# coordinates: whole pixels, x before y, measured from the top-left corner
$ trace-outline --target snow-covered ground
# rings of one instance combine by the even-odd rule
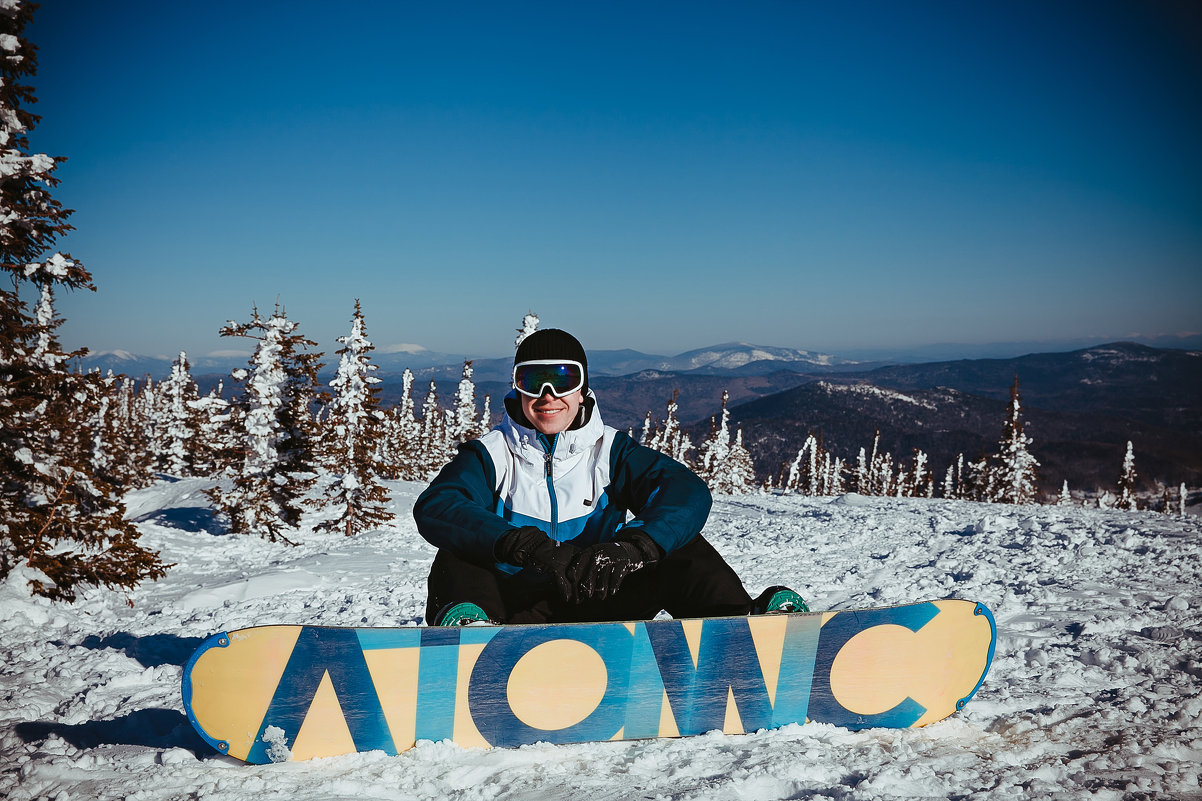
[[[495,750],[466,750],[444,743],[427,743],[393,758],[377,753],[253,768],[214,753],[193,733],[180,708],[181,667],[200,640],[214,631],[272,622],[411,627],[419,622],[432,550],[417,536],[409,512],[420,486],[392,484],[397,525],[356,537],[306,533],[299,548],[221,533],[200,490],[210,483],[190,478],[131,493],[127,503],[148,544],[175,564],[166,577],[129,594],[90,592],[72,607],[29,598],[20,573],[0,585],[0,796],[15,799],[522,799],[625,799],[1130,798],[1202,798],[1198,775],[1202,762],[1202,524],[1198,518],[1062,507],[1013,507],[941,500],[746,496],[717,498],[706,533],[754,591],[781,581],[801,590],[815,609],[872,606],[948,597],[974,598],[992,607],[1000,630],[996,659],[983,687],[964,711],[926,729],[852,732],[816,723],[747,735]]]

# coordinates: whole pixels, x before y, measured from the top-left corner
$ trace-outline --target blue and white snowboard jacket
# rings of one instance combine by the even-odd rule
[[[589,417],[583,426],[549,437],[516,421],[508,412],[496,428],[480,438],[464,444],[423,493],[414,506],[414,515],[420,535],[439,549],[448,549],[463,559],[515,573],[518,567],[498,562],[493,551],[496,541],[515,527],[535,525],[553,539],[583,546],[612,540],[621,528],[639,527],[668,554],[693,540],[705,523],[713,500],[705,483],[685,466],[654,450],[637,444],[628,435],[602,423],[591,390],[585,405]],[[506,405],[511,407],[515,393],[511,392]]]

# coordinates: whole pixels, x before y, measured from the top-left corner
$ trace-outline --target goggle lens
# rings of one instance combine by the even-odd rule
[[[584,378],[584,368],[580,363],[573,361],[547,360],[520,362],[513,369],[513,386],[521,393],[531,397],[540,397],[548,386],[555,397],[563,397],[583,388]]]

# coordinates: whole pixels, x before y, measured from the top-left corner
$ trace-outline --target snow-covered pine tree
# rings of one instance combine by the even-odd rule
[[[933,497],[933,475],[927,467],[928,456],[921,449],[915,448],[912,457],[911,468],[907,471],[903,486],[899,488],[899,494],[909,497]]]
[[[148,374],[141,390],[137,395],[137,417],[142,426],[153,477],[166,458],[167,448],[167,429],[164,411],[164,406],[158,386]]]
[[[340,358],[338,370],[330,385],[333,391],[325,422],[326,434],[323,438],[321,463],[336,475],[323,494],[322,506],[336,508],[336,515],[319,525],[322,530],[341,530],[347,536],[380,527],[396,518],[388,508],[390,498],[387,490],[380,482],[379,442],[383,434],[383,415],[379,409],[379,378],[371,374],[378,368],[370,360],[370,353],[374,348],[367,336],[366,327],[360,304],[357,298],[349,335],[336,339],[344,347],[337,351]]]
[[[1179,516],[1184,517],[1186,514],[1187,501],[1188,493],[1186,485],[1183,481],[1179,486],[1178,493],[1178,512]]]
[[[753,455],[744,444],[743,435],[743,430],[741,426],[736,427],[735,439],[727,455],[727,486],[723,491],[733,494],[745,494],[753,492],[757,486]]]
[[[515,340],[515,350],[519,347],[524,339],[537,330],[540,320],[534,312],[530,311],[523,318],[521,326],[517,330],[517,336]]]
[[[823,495],[841,495],[845,493],[844,469],[844,460],[840,457],[834,457],[827,451],[824,461]]]
[[[1122,471],[1117,485],[1118,495],[1113,508],[1124,510],[1138,510],[1135,487],[1137,476],[1135,469],[1135,462],[1132,442],[1128,440],[1122,467]]]
[[[688,452],[694,449],[688,434],[681,429],[677,416],[679,389],[673,391],[672,398],[668,401],[666,416],[662,427],[657,427],[647,446],[662,453],[683,464],[689,464]]]
[[[110,368],[106,377],[94,382],[88,382],[87,387],[93,391],[92,406],[96,410],[87,424],[92,436],[92,444],[90,458],[92,469],[97,475],[109,478],[113,477],[115,460],[110,446],[112,429],[112,408],[116,395],[116,378]]]
[[[297,333],[298,324],[288,319],[279,306],[271,318],[264,322],[254,308],[250,323],[229,322],[220,330],[221,336],[239,336],[259,340],[249,370],[236,370],[234,377],[244,385],[233,416],[243,458],[225,471],[227,480],[208,492],[217,507],[229,518],[232,532],[258,535],[269,540],[295,544],[284,532],[299,525],[302,499],[316,478],[311,472],[315,434],[309,405],[316,396],[316,373],[320,354],[303,350],[316,344]]]
[[[159,385],[159,415],[163,445],[158,469],[173,476],[194,475],[193,468],[197,460],[201,422],[200,414],[195,404],[199,399],[198,387],[191,375],[185,351],[181,351],[173,364],[170,377]]]
[[[647,447],[651,447],[651,443],[655,436],[656,432],[656,427],[653,418],[652,412],[649,410],[646,415],[639,440],[639,444]]]
[[[111,479],[114,484],[125,489],[142,488],[154,482],[154,464],[146,436],[146,427],[138,398],[137,381],[122,374],[114,396],[113,406],[104,418],[105,430],[103,437],[109,456]]]
[[[985,502],[992,502],[996,500],[996,472],[993,468],[989,455],[982,448],[979,458],[966,464],[963,476],[961,493],[964,499]]]
[[[1037,497],[1036,485],[1038,462],[1028,450],[1031,440],[1024,432],[1018,378],[1016,374],[1011,390],[1009,412],[999,443],[999,450],[994,480],[997,489],[996,502],[1015,504],[1030,504],[1035,502]]]
[[[800,493],[811,495],[817,494],[818,479],[817,475],[818,453],[819,446],[817,437],[810,433],[799,450],[793,462],[789,464],[782,483],[782,489],[787,492]]]
[[[705,481],[711,490],[716,490],[716,486],[724,480],[723,474],[726,460],[730,450],[729,414],[727,407],[729,393],[725,389],[722,396],[720,414],[711,418],[711,431],[698,447],[695,468],[698,475]]]
[[[721,409],[719,418],[711,418],[711,433],[698,449],[695,469],[712,491],[730,494],[746,494],[752,492],[756,485],[753,460],[751,454],[743,444],[741,427],[739,428],[732,444],[729,426],[730,413],[728,409],[729,393],[724,390],[721,402]]]
[[[206,395],[192,402],[192,406],[198,416],[198,430],[193,449],[193,474],[200,476],[209,476],[225,470],[232,462],[236,445],[232,437],[234,429],[231,403],[223,396],[224,382],[218,381],[217,385]]]
[[[138,545],[139,532],[125,517],[118,489],[92,462],[96,433],[89,424],[100,413],[96,401],[103,392],[98,374],[74,375],[65,368],[68,359],[86,352],[63,353],[54,333],[61,322],[53,313],[54,290],[95,289],[89,272],[69,255],[52,251],[58,237],[70,231],[69,214],[49,192],[59,182],[53,173],[60,159],[29,152],[28,133],[40,119],[28,109],[36,100],[32,87],[21,83],[36,73],[36,48],[24,38],[36,5],[7,0],[0,7],[0,268],[7,273],[11,290],[0,285],[0,579],[22,564],[38,572],[28,584],[35,593],[52,598],[73,601],[81,585],[131,589],[143,580],[160,578],[167,568],[156,553]],[[32,287],[39,297],[32,314],[19,294],[22,287]]]
[[[454,455],[447,436],[447,417],[443,412],[439,403],[435,381],[431,380],[423,405],[419,442],[418,462],[423,480],[431,480]]]
[[[421,440],[422,426],[416,417],[412,389],[415,378],[411,370],[406,367],[402,376],[402,395],[397,404],[385,412],[386,432],[381,445],[383,455],[382,460],[385,476],[392,479],[409,480],[423,480],[426,476],[421,457]]]
[[[472,380],[473,370],[471,360],[465,360],[453,408],[450,415],[447,436],[452,449],[460,444],[482,436],[488,428],[483,427],[477,411],[475,395],[475,385]]]
[[[1062,486],[1056,505],[1061,506],[1072,506],[1073,502],[1069,488],[1069,485],[1067,479],[1063,481]]]

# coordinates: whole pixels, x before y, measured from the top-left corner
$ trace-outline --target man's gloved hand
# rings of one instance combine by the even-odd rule
[[[571,572],[574,561],[581,550],[575,546],[551,540],[539,527],[525,526],[514,530],[502,536],[494,547],[494,553],[498,560],[518,566],[536,569],[552,579],[561,598],[569,603],[575,601],[576,582]]]
[[[613,541],[594,545],[581,550],[577,559],[570,572],[576,583],[576,597],[578,602],[587,599],[604,600],[615,595],[626,577],[637,570],[653,565],[663,558],[664,553],[650,537],[641,531],[631,530],[621,534]]]

